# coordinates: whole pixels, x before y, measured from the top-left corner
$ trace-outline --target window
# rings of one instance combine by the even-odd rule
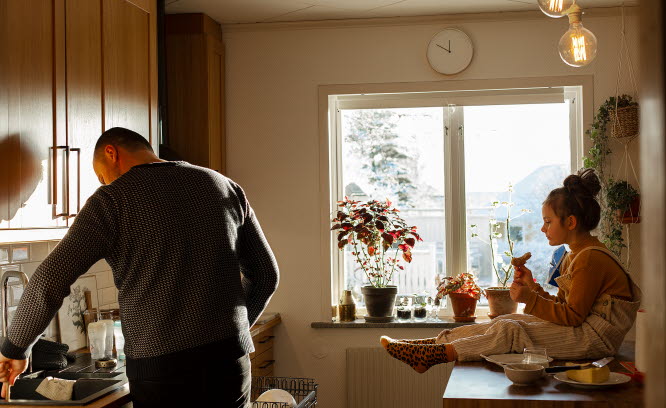
[[[393,279],[401,294],[434,294],[436,277],[473,270],[483,288],[499,284],[494,269],[509,259],[503,253],[509,249],[506,239],[507,231],[515,244],[514,253],[518,256],[529,250],[533,255],[530,265],[539,283],[546,283],[550,257],[553,250],[541,232],[541,204],[550,190],[560,185],[565,176],[578,167],[582,149],[579,124],[581,87],[561,87],[494,91],[439,92],[411,94],[340,95],[329,97],[331,169],[331,208],[345,196],[361,201],[390,199],[408,224],[417,226],[423,240],[416,245],[412,262]],[[335,302],[339,290],[352,289],[358,302],[365,275],[350,255],[350,249],[341,252],[332,244],[331,249],[333,264],[332,295]]]

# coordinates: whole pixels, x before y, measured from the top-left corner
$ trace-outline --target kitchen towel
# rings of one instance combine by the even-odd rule
[[[74,385],[77,381],[73,380],[67,380],[51,377],[46,377],[39,385],[36,389],[36,392],[51,400],[67,401],[72,399]]]

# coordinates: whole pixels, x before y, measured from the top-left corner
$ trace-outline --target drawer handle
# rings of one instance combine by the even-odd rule
[[[275,360],[268,360],[264,362],[265,363],[257,368],[262,369],[263,369],[267,368],[271,366],[275,363]]]
[[[264,344],[268,342],[276,336],[268,336],[257,342],[260,344]]]

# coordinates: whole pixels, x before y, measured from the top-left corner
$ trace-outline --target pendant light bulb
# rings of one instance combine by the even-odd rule
[[[581,20],[582,10],[578,5],[574,5],[568,12],[569,24],[569,29],[561,38],[558,45],[558,51],[563,61],[567,64],[574,67],[581,67],[589,64],[596,57],[597,49],[597,40],[595,35],[590,31],[583,27]]]
[[[557,18],[562,17],[566,15],[568,10],[575,4],[575,0],[538,0],[539,7],[543,13],[550,17]]]

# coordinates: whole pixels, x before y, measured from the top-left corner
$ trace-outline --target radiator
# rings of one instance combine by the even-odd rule
[[[439,408],[443,405],[442,398],[454,363],[441,364],[433,367],[423,374],[418,374],[409,366],[393,358],[382,348],[348,348],[346,352],[347,368],[347,408],[408,408],[412,407],[425,408]]]

